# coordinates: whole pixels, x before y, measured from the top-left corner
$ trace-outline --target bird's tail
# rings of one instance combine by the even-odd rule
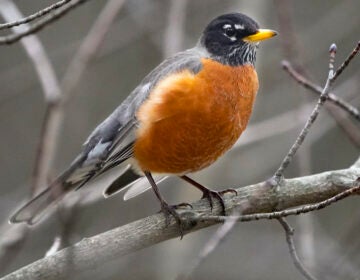
[[[138,173],[134,172],[133,168],[129,164],[123,172],[117,179],[113,181],[111,185],[106,188],[103,193],[104,197],[107,198],[116,194],[122,191],[127,190],[123,196],[124,200],[128,200],[141,194],[151,188],[151,186],[145,177],[139,175]],[[154,175],[154,179],[157,184],[159,184],[168,177],[167,176],[161,175]]]
[[[74,162],[69,169],[62,174],[49,186],[29,201],[12,215],[9,219],[10,223],[16,223],[25,222],[31,225],[39,221],[47,208],[55,203],[65,196],[70,191],[78,189],[98,174],[90,173],[86,167],[79,168],[79,163]],[[127,190],[124,196],[124,200],[127,200],[139,195],[151,188],[151,187],[146,178],[138,175],[133,171],[130,165],[128,165],[121,174],[110,186],[106,188],[103,194],[107,197],[111,196],[123,190]],[[160,175],[155,175],[154,178],[157,183],[159,183],[168,177]]]
[[[19,209],[10,217],[9,222],[12,223],[16,223],[25,222],[29,224],[33,224],[37,222],[48,207],[58,201],[63,197],[69,192],[75,189],[80,187],[88,181],[92,176],[85,176],[79,177],[79,170],[82,170],[78,167],[82,164],[82,158],[77,158],[71,165],[70,167],[51,183],[48,187],[38,194]]]
[[[16,223],[25,222],[29,224],[34,224],[39,220],[41,216],[40,214],[51,205],[62,198],[66,193],[74,188],[65,188],[61,183],[56,186],[50,186],[48,187],[29,201],[12,215],[10,219],[10,223]]]

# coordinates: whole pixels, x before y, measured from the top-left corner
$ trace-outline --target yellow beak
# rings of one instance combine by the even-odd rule
[[[256,33],[243,38],[242,40],[246,42],[256,42],[268,39],[278,34],[277,33],[277,32],[273,30],[267,29],[258,29]]]

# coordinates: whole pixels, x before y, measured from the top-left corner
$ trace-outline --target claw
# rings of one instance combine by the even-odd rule
[[[230,188],[228,189],[226,189],[219,192],[222,196],[223,195],[227,193],[233,193],[236,197],[238,194],[237,190]]]
[[[221,206],[222,210],[222,215],[226,215],[226,212],[224,200],[221,195],[221,192],[214,191],[207,189],[208,190],[203,190],[203,194],[202,198],[206,198],[209,202],[211,210],[212,212],[213,208],[213,200],[214,198],[218,199],[219,202]]]
[[[224,199],[222,198],[222,194],[229,192],[235,193],[237,196],[237,191],[233,189],[227,189],[219,192],[215,191],[213,191],[202,185],[185,175],[179,177],[184,180],[203,192],[203,194],[202,198],[206,198],[209,202],[212,211],[213,207],[213,198],[219,199],[218,200],[222,209],[222,214],[226,216],[226,213]]]
[[[193,209],[193,206],[189,203],[184,203],[186,202],[182,203],[172,206],[176,209],[185,208],[187,208]]]
[[[174,218],[178,226],[180,235],[180,239],[182,239],[184,234],[183,229],[183,221],[182,221],[180,216],[175,210],[176,206],[172,206],[167,204],[168,203],[163,202],[162,204],[161,202],[161,211],[164,213],[165,217],[165,223],[166,227],[169,226],[171,219],[170,215],[171,216]]]

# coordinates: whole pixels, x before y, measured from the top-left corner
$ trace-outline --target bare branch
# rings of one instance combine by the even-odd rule
[[[21,43],[33,64],[41,84],[46,102],[51,103],[59,99],[61,93],[60,91],[59,84],[52,65],[40,40],[34,35],[21,39]],[[44,130],[43,128],[37,150],[33,173],[30,195],[34,194],[39,187],[45,184],[51,164],[50,164],[53,154],[52,140],[46,141],[48,138],[45,132],[51,130]],[[7,264],[11,258],[10,256],[15,256],[21,247],[29,230],[24,230],[20,227],[11,227],[8,231],[17,236],[16,243],[15,241],[8,247],[1,239],[0,246],[2,253],[1,260],[6,260]],[[22,14],[14,3],[8,0],[3,0],[0,4],[0,13],[4,19],[10,21],[15,19],[22,18]],[[25,22],[22,26],[14,28],[13,32],[18,34],[22,32],[26,32],[29,28]],[[6,264],[0,260],[2,268],[6,267]]]
[[[287,216],[303,214],[322,209],[329,206],[334,203],[352,195],[358,194],[360,190],[360,186],[355,186],[321,202],[308,205],[291,209],[290,210],[276,211],[269,213],[252,214],[244,215],[237,217],[237,221],[242,222],[246,222],[264,219],[268,219],[269,220],[273,219],[277,219],[281,217],[287,217]],[[226,216],[204,216],[200,218],[201,221],[224,222],[226,221]]]
[[[52,161],[55,156],[55,152],[58,140],[58,135],[61,128],[64,115],[62,106],[64,97],[61,93],[60,87],[51,64],[41,43],[35,36],[24,37],[21,41],[29,56],[33,62],[43,86],[45,99],[47,106],[42,126],[33,173],[33,180],[31,194],[35,192],[37,187],[45,185],[49,171],[52,165]],[[100,14],[93,26],[70,65],[76,65],[81,64],[80,68],[70,66],[67,75],[71,75],[80,77],[99,47],[116,16],[124,1],[122,0],[109,0]],[[22,17],[16,6],[10,1],[5,0],[1,2],[0,10],[6,19],[10,21]],[[69,96],[71,91],[75,86],[79,79],[73,81],[72,85],[68,85],[65,77],[62,83],[62,91]],[[33,27],[29,27],[25,24],[12,30],[18,34],[25,34]],[[20,231],[25,234],[22,239],[18,238],[20,245],[27,231]],[[82,73],[74,73],[79,70]],[[73,5],[79,1],[71,3]]]
[[[57,145],[58,135],[61,128],[64,115],[62,107],[65,101],[73,91],[76,85],[79,81],[87,66],[95,55],[116,16],[124,1],[114,0],[110,0],[105,6],[101,13],[75,55],[70,64],[61,83],[62,97],[48,103],[47,109],[45,114],[41,132],[41,141],[38,147],[37,159],[38,165],[35,174],[41,172],[44,174],[43,170],[47,170],[46,166],[51,166],[51,162],[54,157],[55,150]]]
[[[55,279],[70,271],[78,273],[136,251],[175,237],[180,237],[176,222],[172,219],[168,227],[165,226],[165,218],[163,214],[159,213],[98,235],[93,237],[84,239],[77,244],[66,249],[62,250],[51,256],[40,260],[6,276],[0,280],[19,279],[34,279],[35,274],[38,279]],[[336,196],[332,201],[336,201],[352,194],[357,194],[360,188],[357,181],[360,174],[360,168],[352,167],[348,169],[326,172],[309,176],[291,179],[284,179],[280,188],[276,189],[269,187],[265,182],[236,189],[239,195],[224,195],[226,211],[230,212],[244,206],[245,200],[244,216],[234,217],[239,221],[244,221],[251,216],[251,220],[262,218],[280,218],[278,214],[271,217],[271,213],[252,215],[256,213],[270,212],[274,209],[286,210],[282,214],[289,214],[296,215],[303,212],[287,210],[300,205],[307,205],[301,208],[304,213],[311,207],[307,204],[318,203],[316,210],[331,204],[320,204],[320,202]],[[221,213],[221,206],[217,202],[211,212],[207,200],[200,200],[192,204],[194,210],[178,210],[185,222],[186,234],[224,221],[228,218],[216,216],[212,219],[210,215],[217,215]],[[66,259],[70,252],[73,259],[72,266],[68,266]],[[273,213],[282,213],[279,211]]]
[[[45,100],[48,104],[54,103],[60,98],[61,94],[59,83],[52,65],[41,42],[35,35],[24,38],[21,42],[26,52],[33,63],[43,89]],[[45,184],[50,168],[53,157],[54,149],[53,145],[54,141],[48,137],[47,133],[57,127],[52,127],[49,129],[46,122],[45,122],[42,129],[40,139],[37,150],[33,173],[32,186],[31,194],[35,193],[37,188]],[[12,1],[5,0],[1,2],[0,8],[0,12],[5,19],[9,21],[20,18],[23,16],[17,7]],[[31,28],[25,24],[12,30],[16,34],[20,34],[27,31]],[[52,119],[47,117],[51,113],[49,108],[52,105],[49,105],[46,112],[45,119]]]
[[[14,34],[13,34],[6,36],[0,37],[0,45],[11,44],[12,44],[18,41],[22,38],[35,33],[41,30],[53,22],[65,15],[70,11],[89,0],[73,0],[68,3],[63,5],[63,6],[56,9],[51,13],[49,15],[45,16],[40,19],[35,23],[27,30],[20,33]]]
[[[359,53],[360,49],[360,40],[357,44],[357,45],[345,60],[342,64],[336,71],[334,77],[333,76],[332,81],[335,81],[341,74],[344,70],[349,64],[354,57]]]
[[[57,100],[60,95],[60,90],[58,81],[56,77],[55,72],[52,65],[40,40],[35,36],[30,36],[23,39],[21,43],[32,62],[38,75],[44,94],[45,99],[50,101]],[[17,19],[22,17],[21,13],[17,7],[13,2],[8,0],[5,0],[0,2],[0,12],[3,18],[7,20],[12,20]],[[20,34],[29,30],[29,26],[25,23],[23,26],[12,29],[15,34]]]
[[[45,15],[49,13],[54,10],[59,8],[71,1],[72,0],[62,0],[41,10],[33,14],[21,19],[6,23],[0,24],[0,30],[7,29],[5,28],[10,28],[24,24],[28,23]],[[12,20],[7,20],[10,21]]]
[[[291,2],[286,0],[274,0],[275,8],[277,15],[280,30],[279,31],[282,36],[280,36],[280,40],[282,47],[282,52],[287,59],[294,61],[295,69],[304,75],[307,75],[306,70],[301,62],[301,51],[303,47],[302,42],[298,40],[297,34],[298,34],[294,28],[293,22],[294,16],[294,8]],[[315,251],[314,253],[313,238],[313,223],[311,215],[307,215],[298,220],[301,225],[301,229],[307,230],[307,234],[300,234],[301,247],[302,249],[306,248],[307,257],[307,261],[315,265],[314,259]],[[300,176],[311,173],[311,152],[310,145],[308,144],[303,146],[302,152],[298,154],[298,170]],[[304,119],[303,118],[309,114],[298,113],[296,120]],[[308,97],[302,94],[301,99],[301,103],[305,103],[308,102]]]
[[[294,69],[289,61],[284,60],[282,63],[283,69],[290,74],[291,77],[295,79],[298,83],[304,86],[305,88],[310,90],[316,93],[321,94],[322,90],[322,88],[306,78]],[[330,92],[329,91],[328,97],[329,101],[333,103],[346,111],[350,114],[356,119],[360,121],[360,114],[359,110],[350,104],[334,94]]]
[[[307,280],[315,280],[317,279],[313,276],[312,276],[310,272],[308,272],[299,258],[296,249],[293,238],[294,233],[294,229],[289,225],[285,218],[278,218],[279,223],[281,224],[284,229],[286,235],[286,239],[289,249],[291,255],[294,263],[296,267]]]
[[[332,85],[334,76],[333,65],[335,57],[336,51],[336,45],[332,44],[329,51],[330,55],[329,71],[327,80],[323,90],[314,109],[313,110],[306,123],[292,147],[290,149],[288,153],[285,157],[277,171],[276,171],[274,176],[277,184],[282,177],[285,170],[291,162],[297,151],[300,147],[305,139],[311,127],[316,120],[319,113],[327,98],[329,92]]]
[[[190,268],[184,269],[186,272],[182,274],[177,278],[183,280],[190,279],[192,274],[219,245],[232,230],[237,222],[236,217],[241,214],[241,210],[247,207],[246,203],[242,203],[240,212],[238,208],[233,211],[232,216],[226,217],[224,224],[217,229],[217,230],[210,238],[206,243],[195,260],[190,262]]]
[[[200,252],[196,259],[190,263],[190,268],[184,269],[185,273],[183,273],[176,278],[179,280],[184,280],[191,279],[191,276],[193,273],[204,261],[219,245],[231,231],[234,227],[237,221],[233,216],[231,216],[226,218],[226,220],[223,225],[218,228],[216,232],[212,235]]]

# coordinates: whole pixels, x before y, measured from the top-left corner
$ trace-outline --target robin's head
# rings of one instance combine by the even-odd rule
[[[240,65],[249,63],[254,65],[256,58],[256,51],[259,41],[270,38],[278,34],[274,31],[266,29],[260,29],[258,24],[254,20],[243,14],[239,13],[232,13],[219,16],[211,21],[205,29],[200,40],[200,44],[205,48],[212,58],[217,60],[225,64],[234,65]]]

